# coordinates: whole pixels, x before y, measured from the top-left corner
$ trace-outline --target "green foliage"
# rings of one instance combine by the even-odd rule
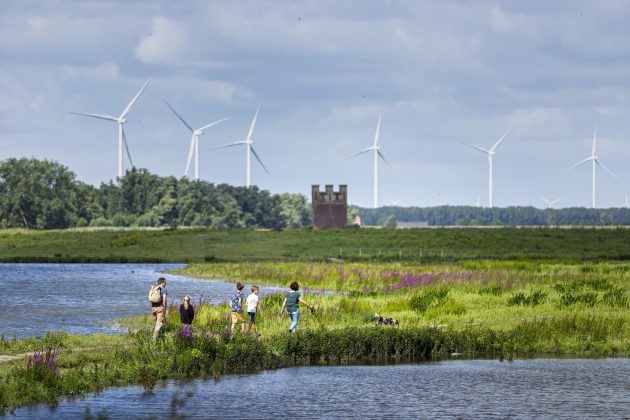
[[[424,291],[416,294],[412,296],[409,302],[410,308],[416,311],[420,312],[424,312],[431,307],[442,305],[446,300],[448,296],[449,292],[448,288],[444,287],[440,287],[438,288],[431,288]]]
[[[502,286],[498,285],[493,285],[495,286],[487,286],[479,288],[478,291],[479,294],[487,294],[495,296],[500,296],[505,290]]]
[[[585,278],[570,282],[562,282],[556,283],[553,287],[560,294],[559,306],[564,307],[579,304],[592,307],[600,303],[613,307],[628,307],[628,301],[624,288],[613,285],[609,280],[602,277],[594,277],[592,278]],[[594,266],[583,266],[580,271],[591,273],[594,271]]]
[[[534,290],[527,294],[523,292],[514,293],[507,301],[508,306],[520,305],[525,306],[536,306],[542,304],[546,299],[547,293],[541,290]]]
[[[309,206],[304,196],[296,194],[273,195],[256,187],[235,187],[223,184],[218,186],[202,181],[192,181],[186,178],[162,177],[152,174],[145,169],[133,169],[126,172],[119,183],[110,182],[97,188],[77,182],[73,173],[58,163],[33,159],[9,159],[0,163],[0,228],[54,229],[89,226],[96,227],[112,226],[127,227],[136,224],[141,227],[180,226],[204,226],[218,228],[257,227],[277,229],[308,226],[310,222]]]

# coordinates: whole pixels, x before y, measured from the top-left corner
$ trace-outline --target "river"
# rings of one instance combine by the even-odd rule
[[[245,375],[227,375],[219,380],[168,381],[158,385],[153,395],[145,395],[141,387],[133,387],[110,389],[82,400],[63,401],[54,409],[42,405],[21,408],[16,413],[17,418],[77,418],[100,415],[109,418],[386,418],[609,418],[630,418],[630,359],[531,359],[501,362],[497,360],[453,360],[402,365],[370,366],[327,366],[291,368]]]
[[[203,280],[168,274],[163,271],[185,266],[172,264],[0,264],[0,335],[6,338],[40,336],[47,331],[64,331],[81,334],[100,333],[115,333],[121,331],[113,321],[122,317],[151,312],[147,298],[149,289],[161,275],[167,279],[168,300],[180,301],[186,295],[190,295],[196,304],[200,299],[212,303],[228,300],[235,289],[234,284],[215,280]],[[261,296],[276,289],[262,287]]]

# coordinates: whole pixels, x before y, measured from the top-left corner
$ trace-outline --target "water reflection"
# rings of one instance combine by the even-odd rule
[[[157,387],[154,395],[144,395],[141,387],[112,389],[82,401],[62,402],[54,411],[43,405],[18,410],[17,417],[77,418],[89,413],[93,415],[103,414],[110,418],[160,418],[179,416],[187,418],[432,418],[450,417],[471,418],[583,418],[587,417],[626,418],[630,417],[630,359],[535,359],[504,362],[493,360],[448,361],[407,365],[327,367],[303,367],[264,372],[256,374],[224,376],[220,381],[198,380],[187,382],[170,381]]]

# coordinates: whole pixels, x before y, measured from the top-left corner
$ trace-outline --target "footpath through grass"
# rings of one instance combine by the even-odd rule
[[[586,356],[630,356],[629,304],[630,263],[567,264],[536,262],[498,262],[494,261],[439,264],[363,263],[291,263],[275,262],[194,264],[179,272],[199,277],[219,278],[253,284],[285,285],[298,280],[305,292],[305,298],[317,308],[315,316],[302,307],[298,334],[287,334],[288,318],[279,311],[283,295],[274,293],[263,297],[257,323],[261,340],[229,330],[230,311],[227,303],[212,306],[195,300],[197,314],[191,331],[178,326],[177,304],[171,307],[166,328],[157,345],[151,343],[152,317],[144,315],[123,319],[121,323],[136,332],[119,336],[70,336],[66,334],[50,334],[41,339],[0,340],[0,354],[17,354],[42,349],[42,361],[37,367],[24,358],[0,365],[0,413],[25,404],[44,402],[54,405],[62,395],[80,395],[116,385],[142,384],[149,393],[158,380],[169,378],[216,377],[225,373],[254,371],[303,364],[440,357],[460,353],[468,357],[487,355],[503,358],[539,354]],[[374,313],[398,319],[400,327],[375,326]]]
[[[82,230],[46,231],[8,230],[0,231],[0,262],[157,262],[250,261],[254,260],[317,261],[333,258],[362,261],[396,261],[439,262],[484,259],[504,260],[617,261],[630,260],[630,229],[622,228],[599,229],[595,228],[509,228],[490,228],[349,229],[329,230],[296,229],[281,231],[240,230],[218,231],[203,229],[180,229],[172,231],[104,231]]]

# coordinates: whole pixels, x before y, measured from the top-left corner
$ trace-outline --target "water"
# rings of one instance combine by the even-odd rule
[[[158,386],[153,395],[144,395],[141,387],[111,389],[83,400],[63,401],[54,409],[41,405],[18,409],[17,418],[81,418],[89,412],[94,416],[101,414],[111,418],[138,418],[179,416],[193,418],[450,418],[630,418],[630,359],[532,359],[507,362],[492,360],[445,361],[407,365],[327,367],[301,367],[244,375],[228,375],[219,380],[169,381]]]
[[[212,303],[228,300],[235,289],[233,283],[195,279],[162,273],[166,270],[183,267],[183,265],[165,264],[0,264],[0,335],[6,337],[18,337],[41,336],[47,331],[65,331],[79,334],[100,333],[114,333],[120,331],[112,320],[127,316],[151,312],[147,297],[149,289],[161,275],[167,279],[168,300],[181,301],[185,295],[190,295],[195,302],[201,297]],[[262,296],[273,288],[261,288]]]

